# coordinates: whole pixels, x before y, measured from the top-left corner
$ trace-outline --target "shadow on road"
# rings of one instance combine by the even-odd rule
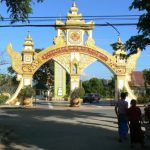
[[[71,110],[71,109],[66,110],[32,109],[4,109],[0,111],[0,118],[1,126],[0,135],[1,139],[0,148],[6,150],[30,150],[28,149],[35,150],[80,150],[84,149],[89,150],[99,150],[97,149],[105,150],[111,150],[109,149],[121,150],[119,149],[125,150],[129,149],[129,140],[122,143],[117,142],[117,123],[115,117],[107,114],[104,112],[86,111],[75,109]]]

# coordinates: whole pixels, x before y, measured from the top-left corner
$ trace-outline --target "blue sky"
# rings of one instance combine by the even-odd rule
[[[0,28],[0,53],[4,52],[5,55],[2,56],[9,59],[9,58],[6,52],[6,47],[9,42],[11,42],[14,49],[20,52],[23,48],[23,44],[24,40],[29,30],[31,35],[34,41],[35,48],[45,48],[52,45],[53,37],[55,36],[56,32],[54,28],[35,28],[27,27],[25,28]],[[136,10],[129,11],[128,8],[132,1],[130,0],[76,0],[77,7],[79,8],[79,13],[81,13],[85,16],[120,15],[137,15],[142,14]],[[62,16],[66,16],[72,4],[72,0],[45,0],[44,3],[33,4],[33,14],[30,15],[30,17],[34,16],[57,16],[61,17]],[[111,53],[113,52],[110,44],[116,42],[117,38],[117,34],[115,30],[111,27],[96,27],[93,31],[93,38],[95,39],[96,45],[106,50]],[[111,73],[105,66],[98,62],[91,64],[88,68],[86,68],[83,74],[84,78],[88,79],[89,78],[94,76],[102,78],[109,78],[113,75]],[[141,56],[137,63],[137,70],[142,70],[146,68],[150,68],[150,63],[149,59],[150,57],[150,47],[143,51]],[[121,38],[124,43],[130,36],[137,34],[136,26],[125,26],[121,27],[117,27],[117,28],[121,34]],[[114,23],[128,23],[128,20],[120,21],[122,20],[99,20],[94,23],[107,23],[105,22]],[[4,17],[8,17],[8,14],[6,12],[6,8],[4,5],[0,5],[0,12]],[[6,66],[1,66],[0,72],[6,72]],[[53,24],[54,22],[45,22],[48,24]],[[132,20],[129,22],[137,22],[137,20]],[[0,22],[1,26],[2,25],[7,23]]]

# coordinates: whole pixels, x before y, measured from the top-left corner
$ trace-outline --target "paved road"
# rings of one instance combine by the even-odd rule
[[[70,108],[66,102],[64,103],[53,102],[49,103],[50,104],[45,103],[37,106],[31,109],[26,108],[10,109],[0,109],[0,142],[0,149],[3,150],[108,150],[112,149],[119,150],[125,150],[130,149],[129,144],[129,139],[120,144],[117,140],[118,139],[117,128],[117,121],[114,113],[114,109],[112,106],[92,105],[85,104],[79,108]],[[150,145],[150,141],[146,140],[149,149]],[[136,145],[136,150],[140,149],[140,145]]]

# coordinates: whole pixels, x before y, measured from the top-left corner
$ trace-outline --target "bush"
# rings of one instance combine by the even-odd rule
[[[20,93],[19,94],[19,98],[20,96],[23,100],[27,98],[30,98],[35,95],[35,90],[30,86],[26,86],[25,88],[21,89]]]
[[[77,88],[73,90],[70,96],[70,107],[79,107],[81,102],[80,98],[82,98],[83,97],[85,93],[84,88]]]
[[[77,88],[73,90],[70,97],[71,97],[71,99],[79,98],[83,98],[84,94],[85,96],[85,92],[84,88]]]
[[[138,104],[142,104],[147,103],[150,101],[150,97],[146,96],[138,96],[137,101]]]
[[[4,104],[8,98],[9,97],[2,94],[0,94],[0,104]]]
[[[68,101],[69,99],[69,94],[68,96],[67,94],[63,97],[65,101]]]

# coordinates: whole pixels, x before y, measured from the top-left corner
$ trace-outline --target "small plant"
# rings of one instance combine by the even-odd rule
[[[146,96],[142,95],[144,96],[138,96],[137,101],[138,104],[144,104],[149,102],[150,101],[150,97]]]
[[[69,99],[69,94],[68,96],[67,94],[63,97],[65,101],[68,101]]]
[[[85,96],[85,92],[84,88],[77,88],[73,90],[70,97],[71,97],[71,99],[79,98],[83,98],[84,94]]]
[[[35,90],[30,86],[26,86],[25,88],[21,89],[20,94],[19,92],[19,97],[21,97],[24,101],[26,98],[30,98],[34,96],[35,94]]]
[[[70,96],[70,106],[73,107],[79,107],[80,105],[80,98],[83,98],[84,94],[85,94],[85,92],[84,88],[77,88],[73,90]]]

